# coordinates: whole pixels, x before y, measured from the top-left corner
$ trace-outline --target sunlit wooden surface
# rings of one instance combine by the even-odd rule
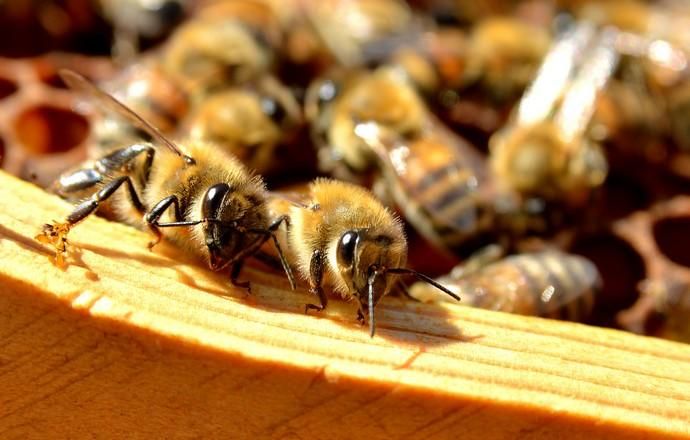
[[[374,340],[354,321],[355,306],[333,300],[328,311],[318,316],[304,315],[303,304],[311,300],[304,291],[290,292],[281,274],[264,274],[253,268],[242,274],[253,281],[253,296],[230,289],[225,277],[210,272],[164,245],[152,252],[147,251],[148,234],[94,217],[75,228],[70,238],[74,248],[68,269],[62,270],[51,264],[52,251],[32,239],[44,222],[62,219],[69,211],[69,205],[31,185],[1,173],[0,177],[0,438],[345,438],[461,438],[465,439],[620,438],[690,438],[690,346],[580,325],[513,316],[450,305],[439,307],[387,299],[378,308],[378,332]]]

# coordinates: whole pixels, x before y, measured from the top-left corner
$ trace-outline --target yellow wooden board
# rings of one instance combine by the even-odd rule
[[[146,246],[151,237],[130,227],[91,217],[73,230],[70,239],[74,247],[69,267],[63,271],[52,263],[52,250],[33,239],[45,222],[64,219],[71,206],[29,184],[0,173],[0,438],[322,438],[333,439],[421,438],[506,439],[583,438],[690,438],[690,346],[577,324],[503,314],[454,305],[432,306],[387,297],[377,309],[378,332],[374,340],[355,320],[355,305],[334,300],[320,316],[304,315],[304,303],[315,300],[304,291],[290,292],[283,277],[250,269],[242,274],[254,283],[251,297],[232,289],[224,276],[212,273],[164,243],[151,253]]]

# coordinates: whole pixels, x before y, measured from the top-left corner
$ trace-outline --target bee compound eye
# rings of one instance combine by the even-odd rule
[[[342,235],[338,244],[337,251],[337,260],[339,264],[345,267],[349,267],[353,265],[355,252],[359,236],[356,231],[348,231]]]
[[[214,219],[218,217],[218,213],[224,199],[231,189],[227,183],[220,183],[212,186],[207,190],[202,206],[202,216],[206,219]]]

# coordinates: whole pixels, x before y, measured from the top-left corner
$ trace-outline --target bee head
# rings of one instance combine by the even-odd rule
[[[365,229],[354,229],[346,231],[340,238],[336,248],[336,258],[341,277],[346,284],[349,290],[359,302],[360,316],[368,315],[369,321],[370,334],[373,338],[375,330],[374,308],[381,298],[391,290],[396,281],[396,276],[403,275],[411,275],[430,284],[456,300],[460,299],[457,295],[427,276],[414,270],[401,267],[405,262],[406,256],[406,246],[404,241],[398,241],[389,236],[381,234],[374,234]]]
[[[364,229],[347,230],[340,238],[336,250],[336,258],[340,275],[350,291],[359,302],[361,314],[368,313],[373,334],[373,309],[380,299],[390,291],[394,283],[393,277],[387,276],[387,269],[396,267],[402,263],[403,256],[400,252],[396,252],[396,246],[393,239],[385,235],[375,235]]]
[[[208,248],[209,264],[212,270],[220,270],[237,261],[238,254],[249,246],[248,230],[252,224],[259,221],[252,212],[252,210],[242,205],[242,200],[234,194],[233,189],[226,183],[219,183],[209,187],[202,203],[202,218],[208,219],[203,228],[205,243]]]

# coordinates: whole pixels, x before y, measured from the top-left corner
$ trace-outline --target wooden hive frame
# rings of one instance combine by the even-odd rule
[[[243,274],[254,282],[251,297],[229,288],[227,279],[200,266],[163,243],[154,253],[147,250],[148,234],[98,218],[89,218],[70,235],[74,249],[68,269],[61,270],[52,263],[52,251],[32,239],[44,222],[64,218],[70,206],[32,185],[5,174],[0,176],[0,438],[354,438],[585,438],[690,438],[690,346],[611,330],[448,305],[432,306],[387,297],[378,310],[378,332],[374,340],[354,320],[354,305],[336,301],[320,316],[304,315],[304,303],[311,300],[304,291],[288,292],[284,278],[250,269]]]

